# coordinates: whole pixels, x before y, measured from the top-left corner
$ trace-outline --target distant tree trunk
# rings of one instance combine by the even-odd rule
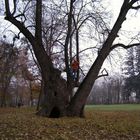
[[[4,88],[2,89],[1,102],[1,107],[5,107],[6,105],[6,89]]]
[[[119,78],[117,81],[117,90],[116,88],[117,92],[117,104],[121,103],[120,102],[120,96],[121,86],[121,82]]]
[[[140,103],[140,91],[139,88],[136,92],[136,103]]]
[[[44,82],[45,81],[41,80],[41,86],[39,95],[38,100],[37,106],[36,110],[38,111],[42,102],[43,96],[44,94],[45,96],[44,91]]]
[[[30,93],[30,106],[33,106],[33,98],[32,87],[32,83],[33,82],[29,81]]]

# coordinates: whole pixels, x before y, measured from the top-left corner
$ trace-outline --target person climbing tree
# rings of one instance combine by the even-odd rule
[[[71,64],[72,74],[74,81],[76,80],[77,76],[77,72],[79,68],[79,62],[75,59],[74,59]]]

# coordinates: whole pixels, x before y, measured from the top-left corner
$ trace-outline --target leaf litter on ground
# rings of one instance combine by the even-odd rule
[[[85,114],[85,118],[72,118],[66,117],[55,119],[37,116],[35,114],[35,109],[33,108],[24,108],[24,107],[19,109],[17,108],[4,108],[0,109],[0,140],[139,140],[140,138],[140,111],[103,111],[91,110],[86,109]]]

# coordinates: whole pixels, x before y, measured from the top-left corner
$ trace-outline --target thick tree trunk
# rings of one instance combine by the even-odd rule
[[[44,96],[44,100],[41,106],[43,108],[36,113],[39,115],[55,118],[62,117],[62,116],[66,116],[66,107],[68,106],[69,102],[69,96],[70,94],[68,90],[66,81],[60,76],[61,72],[57,69],[52,69],[51,73],[52,73],[53,76],[50,76],[49,83],[44,83],[44,94],[46,94],[42,96]]]

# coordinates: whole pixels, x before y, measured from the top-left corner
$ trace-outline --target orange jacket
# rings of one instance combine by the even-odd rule
[[[72,69],[74,70],[78,70],[79,68],[79,62],[76,60],[74,60],[71,65]]]

